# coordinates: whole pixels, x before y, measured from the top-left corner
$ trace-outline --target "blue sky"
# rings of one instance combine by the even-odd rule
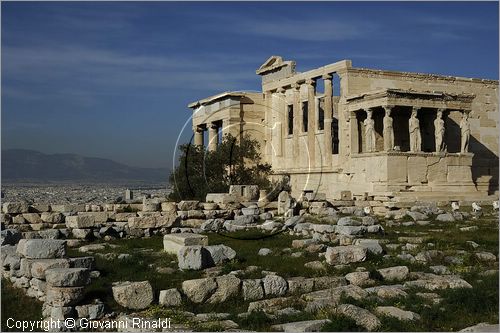
[[[260,90],[260,79],[254,72],[270,55],[279,55],[297,61],[297,70],[304,71],[343,59],[351,59],[354,66],[498,79],[498,2],[389,2],[367,3],[362,2],[190,3],[164,2],[137,3],[133,2],[48,2],[44,3],[2,2],[2,103],[2,149],[17,148],[35,149],[48,153],[68,152],[113,159],[130,165],[152,167],[170,166],[178,134],[190,115],[187,103],[227,90]],[[181,141],[189,140],[191,132],[187,131],[181,137]]]

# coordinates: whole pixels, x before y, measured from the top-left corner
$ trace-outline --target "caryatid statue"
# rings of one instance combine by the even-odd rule
[[[445,150],[444,141],[445,127],[445,123],[443,119],[443,109],[438,109],[436,119],[434,120],[435,134],[435,138],[436,152],[444,152]]]
[[[470,137],[470,131],[469,112],[464,110],[463,115],[460,123],[461,135],[461,152],[464,153],[468,152],[469,143]]]
[[[376,138],[375,134],[374,121],[372,118],[372,111],[373,110],[369,109],[365,112],[367,112],[367,117],[364,121],[365,131],[366,151],[369,152],[374,152],[375,150]]]
[[[394,140],[393,123],[393,119],[391,116],[392,106],[384,106],[385,114],[383,120],[383,128],[384,146],[384,150],[386,151],[390,151],[394,149]]]
[[[420,152],[421,150],[421,141],[422,143],[421,136],[419,120],[417,117],[417,114],[418,108],[413,108],[412,111],[411,116],[409,120],[409,124],[410,144],[410,151],[413,152]]]

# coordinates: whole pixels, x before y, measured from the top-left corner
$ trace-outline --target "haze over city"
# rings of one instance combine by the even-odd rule
[[[299,72],[343,59],[351,59],[356,67],[363,67],[498,79],[498,2],[471,3],[359,3],[320,2],[316,3],[174,3],[170,2],[138,3],[131,2],[97,3],[18,3],[2,3],[2,149],[21,148],[38,150],[47,153],[71,153],[106,158],[138,167],[160,167],[171,166],[177,138],[183,126],[188,123],[179,141],[189,141],[191,133],[190,114],[187,103],[227,90],[260,90],[260,79],[254,72],[270,55],[280,55],[289,60],[296,60]]]

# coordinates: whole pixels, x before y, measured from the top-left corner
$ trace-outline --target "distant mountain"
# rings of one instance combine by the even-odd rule
[[[10,149],[6,150],[2,150],[1,161],[1,175],[2,181],[33,181],[37,182],[54,181],[101,182],[111,183],[132,181],[145,182],[160,182],[167,183],[169,171],[165,168],[141,168],[128,166],[108,159],[88,157],[72,154],[44,154],[38,151],[21,149]]]

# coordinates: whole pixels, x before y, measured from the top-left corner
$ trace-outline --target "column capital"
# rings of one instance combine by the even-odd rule
[[[422,107],[414,106],[412,107],[412,111],[418,112],[421,108]]]
[[[322,76],[323,81],[324,80],[330,80],[334,77],[329,73],[325,74]]]
[[[214,123],[210,123],[208,126],[209,128],[213,130],[216,129],[214,130],[218,129],[218,125]]]
[[[310,78],[311,79],[306,79],[305,82],[306,85],[313,86],[316,84],[316,79]]]
[[[281,87],[280,87],[275,91],[280,94],[284,94],[286,90],[285,88]]]
[[[387,111],[387,110],[391,110],[396,106],[394,105],[385,105],[381,107],[385,108],[383,109]]]
[[[297,83],[292,84],[292,87],[293,89],[298,91],[299,89],[300,91],[301,84],[297,82]]]
[[[198,125],[193,127],[193,132],[195,132],[199,133],[204,131],[204,130],[201,125]]]

